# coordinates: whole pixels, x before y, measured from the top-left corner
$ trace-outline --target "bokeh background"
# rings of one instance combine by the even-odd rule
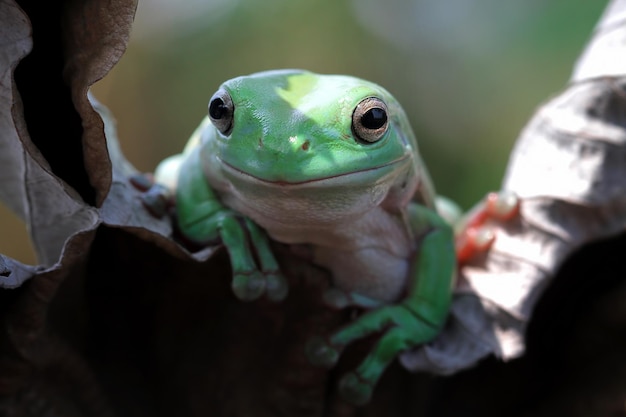
[[[405,107],[417,136],[421,150],[439,193],[452,198],[467,210],[487,192],[499,188],[514,141],[535,108],[564,86],[606,3],[602,0],[384,0],[178,0],[140,0],[128,50],[110,74],[92,88],[96,97],[111,109],[117,120],[121,146],[128,159],[141,171],[152,171],[161,159],[180,150],[205,113],[208,100],[221,82],[234,76],[275,68],[302,68],[323,73],[346,73],[368,79],[386,87]],[[25,225],[0,205],[0,252],[25,262],[36,263]]]

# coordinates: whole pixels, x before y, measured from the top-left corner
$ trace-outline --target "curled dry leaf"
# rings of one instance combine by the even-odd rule
[[[92,194],[97,195],[96,204],[108,193],[112,176],[102,120],[89,102],[87,92],[91,84],[103,77],[120,57],[126,45],[136,3],[132,1],[109,2],[107,8],[100,7],[96,1],[64,8],[50,5],[40,10],[30,4],[25,5],[26,15],[15,1],[0,1],[2,23],[0,33],[3,40],[0,65],[4,69],[0,83],[2,97],[0,117],[0,155],[2,166],[0,196],[3,202],[27,223],[40,262],[39,269],[55,268],[62,260],[64,247],[73,236],[96,228],[101,220],[97,209],[89,201]],[[45,28],[38,28],[36,42],[42,44],[33,49],[31,22],[38,25],[43,18],[55,18],[65,21],[63,33],[54,31],[54,25],[45,27],[54,33],[45,33]],[[49,102],[40,98],[47,93],[65,94],[75,105],[70,108],[58,108],[51,120]],[[57,68],[49,64],[50,71],[41,71],[41,63],[51,61],[54,51],[41,51],[47,46],[62,48],[68,61]],[[51,130],[61,123],[72,126],[71,135],[56,137]],[[89,182],[93,189],[73,186],[81,183],[77,172],[90,173]],[[36,77],[59,84],[38,92]],[[20,279],[9,273],[6,285],[19,285],[28,275],[21,275]],[[73,161],[68,157],[77,151],[83,157]],[[16,273],[33,268],[23,266],[14,268]],[[75,24],[84,20],[100,23],[91,25]],[[37,117],[46,119],[48,123],[33,123]],[[42,132],[37,125],[45,125],[48,130]],[[17,265],[17,261],[7,261],[7,264]],[[65,165],[78,168],[64,169]],[[71,113],[76,111],[80,118]]]
[[[76,234],[95,229],[100,220],[96,209],[85,201],[86,194],[70,186],[67,181],[73,182],[75,175],[64,178],[50,161],[58,159],[57,164],[82,166],[84,160],[68,161],[64,154],[71,155],[72,143],[53,143],[54,148],[42,148],[41,143],[50,143],[52,130],[43,132],[32,126],[47,125],[41,122],[37,124],[26,122],[38,117],[50,119],[48,103],[40,98],[49,91],[35,91],[40,87],[29,78],[33,70],[39,71],[38,77],[59,82],[53,68],[41,77],[41,69],[51,67],[38,64],[52,60],[46,53],[44,36],[59,37],[61,33],[43,34],[37,40],[43,44],[33,50],[29,17],[38,23],[44,13],[27,16],[14,1],[2,1],[0,5],[2,22],[0,35],[3,40],[0,66],[4,69],[0,86],[2,93],[0,157],[3,166],[0,193],[3,202],[28,224],[40,264],[38,270],[59,267],[65,245]],[[86,92],[90,85],[105,75],[122,53],[126,42],[133,13],[131,11],[126,25],[120,25],[120,20],[106,22],[116,30],[108,31],[107,26],[65,24],[66,53],[68,61],[65,66],[65,78],[71,81],[71,94],[84,123],[74,127],[83,129],[84,140],[77,150],[85,155],[85,163],[94,176],[91,180],[99,194],[106,195],[111,177],[101,119],[89,104]],[[35,269],[12,260],[7,262],[12,272],[0,282],[0,286],[16,286],[31,276]],[[72,14],[104,13],[111,19],[111,11],[96,6],[96,2],[89,2],[82,7],[67,7],[67,20],[77,19]],[[101,45],[98,29],[112,38],[117,31],[122,31],[125,37]],[[19,63],[28,54],[28,58],[21,63],[19,81],[14,82],[13,74]],[[63,122],[73,126],[81,122],[70,115]],[[61,18],[61,11],[49,5],[52,15]],[[54,118],[64,119],[65,114],[56,109]],[[54,128],[55,122],[48,127]]]
[[[3,72],[0,86],[2,99],[0,113],[0,155],[2,166],[0,196],[5,204],[29,224],[33,242],[41,261],[41,268],[52,268],[60,260],[64,244],[69,237],[78,232],[93,228],[97,220],[96,212],[84,204],[77,195],[51,172],[46,161],[30,140],[24,119],[22,103],[13,80],[13,72],[19,62],[32,48],[29,25],[26,17],[13,2],[1,2],[3,23],[0,36],[10,41],[2,43],[2,67],[7,69]],[[7,265],[11,272],[5,277],[0,277],[0,287],[16,287],[32,275],[37,269],[12,260],[7,260]]]
[[[411,370],[433,369],[443,373],[451,373],[471,366],[489,353],[506,360],[520,356],[525,351],[525,333],[537,302],[567,258],[584,245],[621,233],[626,225],[626,92],[626,0],[613,0],[608,6],[564,91],[539,108],[519,137],[510,159],[502,189],[516,193],[521,199],[521,212],[518,220],[503,224],[495,224],[496,240],[491,250],[485,258],[463,268],[449,326],[437,340],[422,349],[406,353],[401,362]]]

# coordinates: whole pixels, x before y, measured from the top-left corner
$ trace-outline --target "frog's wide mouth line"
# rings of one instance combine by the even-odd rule
[[[401,157],[381,165],[343,173],[321,177],[298,181],[272,180],[265,179],[252,174],[238,168],[218,157],[217,158],[225,169],[230,173],[240,177],[245,177],[254,181],[274,186],[286,187],[295,186],[300,186],[328,181],[355,176],[361,174],[377,171],[400,163],[410,158],[410,155],[406,154]]]

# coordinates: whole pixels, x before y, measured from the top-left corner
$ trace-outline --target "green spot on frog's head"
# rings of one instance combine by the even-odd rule
[[[393,97],[384,89],[374,84],[354,77],[333,75],[322,75],[296,70],[263,72],[233,79],[223,84],[209,104],[209,117],[219,133],[217,152],[220,160],[231,168],[264,181],[280,183],[303,183],[386,167],[392,168],[395,162],[407,159],[416,152],[414,140],[404,113]]]

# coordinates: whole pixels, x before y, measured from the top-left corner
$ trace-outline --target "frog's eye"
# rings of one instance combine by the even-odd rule
[[[230,95],[226,90],[220,89],[214,94],[209,103],[208,110],[208,114],[210,119],[213,124],[222,134],[227,135],[232,131],[233,125],[234,104]]]
[[[352,131],[356,138],[367,143],[374,143],[381,139],[388,129],[388,123],[387,106],[382,100],[374,97],[370,97],[362,100],[355,109],[352,116]]]

